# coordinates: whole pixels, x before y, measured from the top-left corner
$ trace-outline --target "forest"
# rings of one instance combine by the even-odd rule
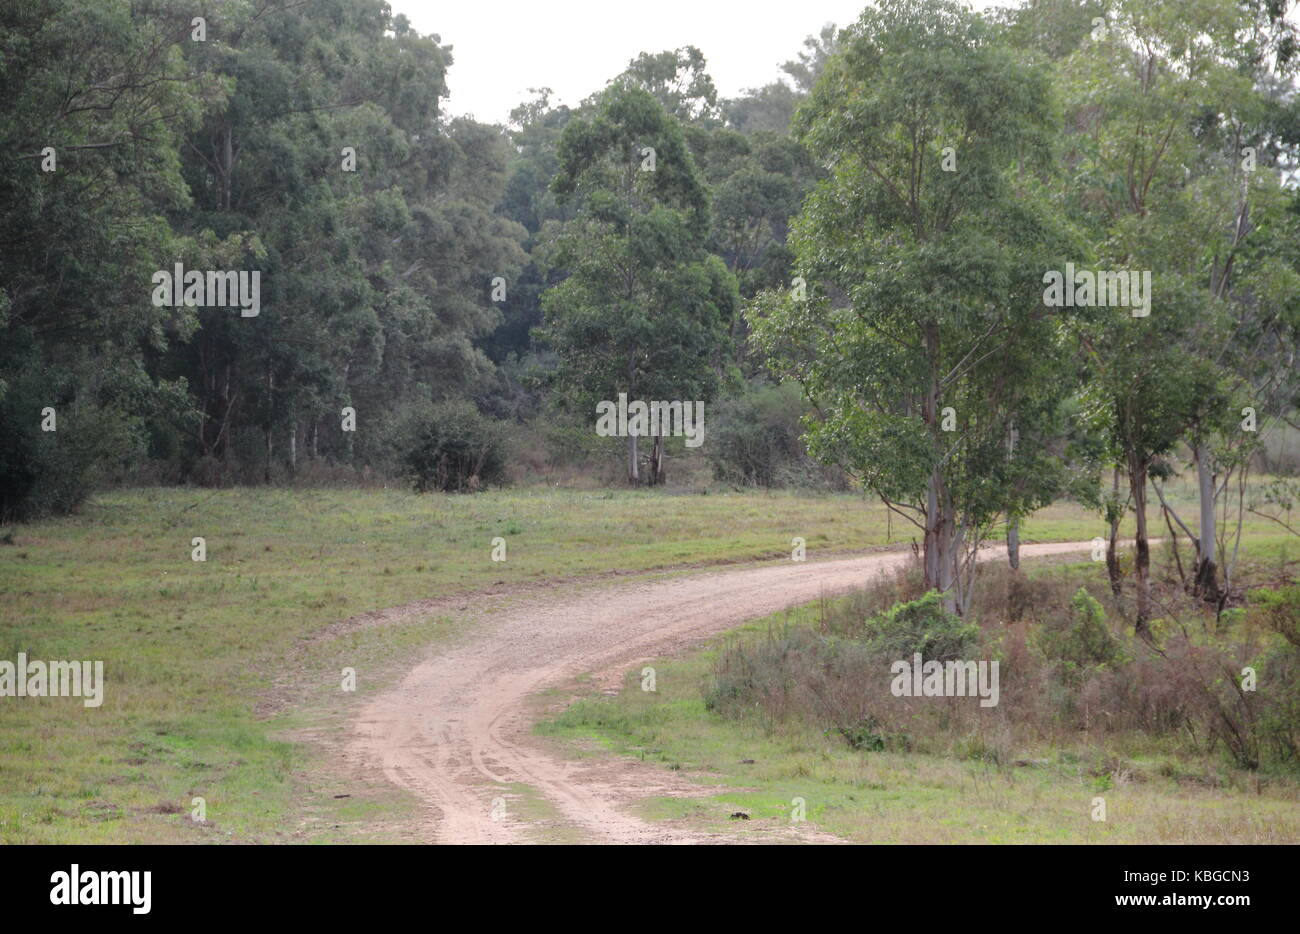
[[[419,32],[384,0],[0,0],[0,534],[5,594],[23,595],[24,633],[59,611],[63,584],[19,560],[102,522],[127,522],[130,548],[209,514],[219,532],[313,521],[311,502],[361,524],[264,544],[258,559],[272,580],[283,551],[381,542],[356,530],[408,511],[446,551],[424,558],[422,540],[375,545],[366,567],[411,600],[426,596],[414,574],[438,573],[439,594],[490,584],[496,568],[450,572],[454,557],[510,545],[515,574],[603,573],[624,558],[643,569],[760,558],[897,543],[915,558],[894,584],[803,621],[800,632],[727,649],[708,670],[702,709],[722,717],[808,720],[854,748],[914,750],[927,732],[952,739],[967,721],[904,727],[859,690],[892,659],[1003,653],[1007,748],[1025,749],[1065,722],[1176,745],[1190,757],[1222,753],[1245,772],[1300,763],[1300,595],[1294,555],[1300,528],[1300,43],[1291,0],[1029,0],[977,11],[954,0],[877,0],[855,20],[794,36],[772,83],[722,96],[703,48],[645,49],[578,103],[536,86],[501,125],[447,114],[458,37]],[[380,580],[337,595],[322,564],[297,627],[384,605]],[[1089,565],[1044,584],[1021,573],[1021,542],[1091,544]],[[989,624],[1029,624],[1016,644],[1035,660],[1021,680]],[[561,520],[538,498],[558,489],[580,516]],[[552,548],[549,565],[510,536],[540,533]],[[762,509],[779,518],[761,535],[745,522]],[[658,509],[679,524],[647,532]],[[562,724],[590,726],[580,705]]]
[[[453,51],[376,0],[223,3],[145,2],[6,4],[0,265],[0,513],[11,520],[73,510],[100,484],[148,482],[215,485],[408,477],[421,489],[465,490],[552,474],[557,463],[608,481],[611,458],[632,484],[664,484],[672,437],[604,442],[591,430],[596,405],[619,394],[712,404],[707,463],[717,478],[742,485],[864,485],[924,536],[928,579],[962,603],[971,549],[988,531],[1068,494],[1096,504],[1110,522],[1111,567],[1120,517],[1132,510],[1144,541],[1150,496],[1170,474],[1195,472],[1199,522],[1195,586],[1217,597],[1222,585],[1216,516],[1243,493],[1248,472],[1295,473],[1264,441],[1296,426],[1300,264],[1294,168],[1300,121],[1294,87],[1296,36],[1278,0],[1208,3],[1191,18],[1180,3],[1100,4],[1045,0],[980,16],[943,2],[886,2],[853,24],[806,38],[781,81],[721,100],[699,48],[643,53],[578,107],[554,106],[543,87],[500,127],[440,115]],[[261,277],[260,309],[234,312],[197,291],[153,287],[176,267]],[[1288,514],[1298,488],[1285,477],[1254,491],[1251,506]],[[1131,268],[1146,310],[1109,311]],[[1080,287],[1098,268],[1100,301]],[[1147,557],[1138,549],[1139,602]]]

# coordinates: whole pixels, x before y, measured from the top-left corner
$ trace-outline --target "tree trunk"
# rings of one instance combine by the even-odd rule
[[[665,479],[663,462],[664,458],[664,436],[656,435],[653,439],[651,457],[651,474],[648,483],[653,486],[663,485]]]
[[[940,578],[943,589],[945,611],[961,616],[965,614],[967,593],[964,589],[961,573],[961,561],[965,545],[965,530],[958,527],[954,517],[955,513],[951,499],[947,498],[944,502],[944,510],[943,535],[941,539]]]
[[[1215,505],[1215,478],[1212,472],[1212,460],[1208,445],[1201,443],[1194,446],[1194,457],[1197,469],[1200,513],[1196,566],[1194,573],[1193,594],[1204,598],[1207,602],[1218,603],[1220,596],[1216,559],[1217,535]]]
[[[1006,533],[1006,544],[1009,566],[1014,570],[1018,570],[1020,566],[1020,552],[1019,519],[1008,519]]]
[[[923,546],[924,580],[927,589],[939,589],[939,554],[937,521],[938,517],[938,487],[941,482],[936,469],[929,479],[927,494],[926,525]]]
[[[927,496],[927,524],[925,540],[925,583],[927,588],[941,593],[945,612],[961,614],[956,570],[958,545],[950,498],[938,467],[931,474]]]
[[[233,137],[232,128],[227,124],[222,133],[222,145],[220,163],[220,173],[221,205],[223,210],[229,212],[231,208],[231,178],[233,171]]]
[[[1148,634],[1147,624],[1151,617],[1150,562],[1150,553],[1146,514],[1147,464],[1130,459],[1130,485],[1133,497],[1136,525],[1135,546],[1136,619],[1134,632],[1144,636]]]
[[[939,464],[942,454],[942,435],[939,429],[939,403],[940,399],[939,370],[940,349],[938,327],[932,323],[926,326],[926,346],[932,382],[926,397],[923,418],[930,431],[935,450],[936,460],[928,481],[924,557],[926,588],[941,592],[945,611],[952,613],[958,612],[954,556],[954,532],[950,500]]]
[[[945,513],[939,524],[939,591],[944,597],[944,611],[961,616],[963,608],[958,596],[957,577],[957,538],[953,528],[953,520]]]
[[[221,393],[222,415],[215,444],[215,455],[224,462],[231,433],[230,424],[234,399],[231,386],[232,378],[232,365],[228,362],[224,369],[224,379],[223,388]]]
[[[296,447],[297,423],[294,421],[290,423],[289,442],[289,466],[291,476],[296,474]]]
[[[1112,509],[1109,524],[1109,533],[1106,554],[1106,561],[1108,577],[1113,596],[1118,597],[1122,594],[1122,575],[1117,552],[1119,526],[1122,519],[1122,510],[1118,508],[1119,471],[1117,467],[1113,472],[1113,481],[1112,488],[1116,504]]]
[[[945,491],[940,500],[942,513],[939,524],[938,544],[939,588],[943,596],[943,604],[946,612],[961,615],[964,610],[960,597],[957,564],[959,557],[959,542],[952,516],[951,505]]]
[[[273,373],[268,362],[266,378],[267,382],[267,416],[264,430],[266,455],[264,467],[264,482],[270,485],[272,478],[273,439]]]
[[[640,480],[639,475],[639,460],[637,436],[633,434],[628,434],[628,481],[630,485],[635,486],[639,485]]]

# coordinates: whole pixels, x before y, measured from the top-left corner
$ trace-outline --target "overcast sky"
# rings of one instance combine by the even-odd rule
[[[404,13],[420,33],[435,33],[453,47],[454,63],[449,73],[450,99],[447,110],[454,115],[469,114],[484,122],[504,122],[512,108],[528,97],[527,88],[549,86],[556,92],[553,102],[573,104],[602,87],[642,51],[657,52],[686,45],[699,46],[708,60],[709,70],[722,96],[734,96],[746,88],[760,86],[780,77],[779,63],[795,58],[806,35],[815,34],[828,22],[843,26],[857,19],[867,0],[649,0],[458,0],[454,3],[431,0],[389,0],[395,13]]]

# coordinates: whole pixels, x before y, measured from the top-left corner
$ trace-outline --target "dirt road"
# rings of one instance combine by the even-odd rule
[[[569,594],[542,593],[486,618],[460,643],[420,663],[396,687],[369,704],[355,724],[348,755],[365,770],[381,769],[387,779],[423,798],[430,807],[426,840],[442,843],[528,843],[529,822],[515,815],[516,782],[528,786],[592,843],[690,843],[710,841],[654,825],[631,814],[626,806],[638,797],[672,793],[673,773],[634,761],[616,768],[561,760],[530,735],[528,696],[581,674],[622,672],[637,662],[677,651],[750,619],[858,587],[906,559],[904,552],[890,552],[844,560],[773,565],[602,585]],[[1022,546],[1024,558],[1089,550],[1087,542]]]

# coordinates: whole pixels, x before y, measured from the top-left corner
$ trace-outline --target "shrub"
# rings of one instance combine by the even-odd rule
[[[1276,590],[1262,589],[1250,591],[1249,597],[1252,608],[1266,626],[1278,633],[1293,646],[1300,648],[1300,584],[1294,584]]]
[[[142,419],[128,411],[99,380],[97,371],[75,378],[70,373],[36,364],[0,377],[0,521],[23,520],[71,512],[113,473],[140,462],[144,453]],[[55,410],[55,431],[42,431],[42,410],[48,406]]]
[[[978,651],[980,630],[944,612],[939,595],[932,592],[861,620],[861,614],[887,592],[898,593],[892,581],[879,589],[880,595],[862,594],[851,600],[822,604],[820,632],[809,625],[769,628],[766,638],[733,643],[719,655],[704,693],[705,708],[730,717],[758,717],[769,731],[779,722],[803,721],[832,736],[839,736],[850,748],[865,751],[912,749],[915,738],[913,731],[938,717],[948,722],[962,713],[923,704],[913,707],[906,701],[892,696],[890,663],[919,651],[925,658],[939,661],[971,656]],[[833,633],[831,628],[853,633],[849,636]]]
[[[1260,681],[1258,693],[1263,699],[1257,723],[1259,733],[1263,742],[1279,760],[1295,763],[1300,757],[1300,647],[1288,644],[1279,647],[1267,656],[1260,667]]]
[[[853,706],[853,700],[845,696],[845,686],[854,694],[865,691],[873,664],[860,645],[849,640],[823,637],[805,626],[771,626],[764,638],[742,640],[728,646],[716,660],[710,682],[705,686],[705,708],[730,716],[743,716],[756,712],[764,715],[769,724],[792,716],[825,723],[856,722],[864,712],[856,709],[850,717],[843,714],[844,708]],[[877,666],[882,684],[887,684],[887,668]]]
[[[884,751],[888,744],[888,739],[880,721],[875,716],[868,716],[851,725],[836,727],[835,730],[852,749],[867,751]]]
[[[918,599],[926,593],[923,564],[916,555],[901,564],[892,573],[883,575],[869,587],[855,591],[843,599],[822,601],[819,607],[819,628],[822,633],[860,640],[866,638],[865,634],[872,621],[899,603]]]
[[[796,384],[778,385],[750,384],[739,397],[721,400],[714,408],[708,426],[706,453],[716,479],[740,486],[778,487],[791,486],[842,486],[842,482],[807,456],[802,439],[802,417],[809,408]]]
[[[474,492],[487,486],[503,483],[507,460],[505,431],[502,423],[481,415],[470,402],[451,402],[419,408],[413,411],[398,430],[399,443],[402,449],[400,459],[406,475],[417,491]]]
[[[915,600],[899,604],[868,621],[864,633],[870,650],[875,654],[894,660],[911,658],[914,653],[920,653],[925,660],[945,661],[969,658],[978,648],[980,633],[978,626],[964,623],[957,617],[944,611],[940,594],[934,590]]]
[[[1135,745],[1157,739],[1160,749],[1198,756],[1225,754],[1237,767],[1253,770],[1272,764],[1300,768],[1300,647],[1267,631],[1294,632],[1297,587],[1252,592],[1249,617],[1234,627],[1210,628],[1213,613],[1192,602],[1205,626],[1156,626],[1162,643],[1157,650],[1108,624],[1106,609],[1070,574],[1040,575],[1032,581],[1003,581],[1021,589],[987,595],[978,610],[991,626],[983,631],[945,613],[938,593],[917,594],[916,567],[910,565],[845,598],[821,601],[817,616],[803,624],[770,627],[765,638],[740,638],[720,653],[704,693],[707,707],[727,717],[751,719],[771,732],[780,726],[812,728],[864,753],[886,750],[958,755],[1001,765],[1013,760],[1021,747],[1049,742]],[[988,711],[963,700],[891,696],[889,664],[916,654],[938,661],[997,657],[1002,667],[1002,703]],[[1026,621],[1002,626],[1006,609],[1026,595]],[[1255,691],[1242,687],[1242,671],[1249,665],[1259,673]]]
[[[1101,604],[1088,593],[1086,588],[1080,587],[1071,600],[1068,614],[1063,621],[1049,621],[1039,630],[1037,644],[1045,656],[1056,665],[1062,675],[1068,680],[1075,681],[1088,670],[1102,666],[1113,666],[1122,660],[1122,651],[1106,625],[1106,614]]]

